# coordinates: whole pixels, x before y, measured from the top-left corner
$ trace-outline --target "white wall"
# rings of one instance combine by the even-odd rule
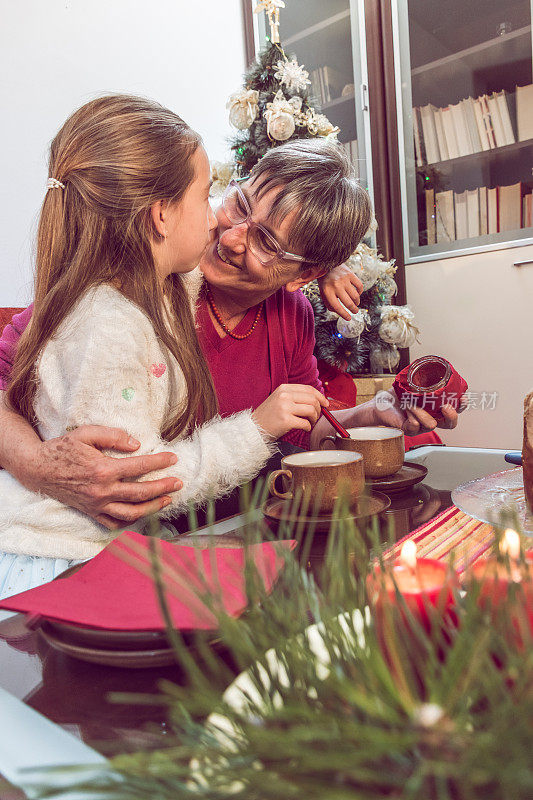
[[[427,354],[439,354],[450,360],[467,381],[479,406],[482,392],[498,392],[495,410],[472,409],[463,413],[457,428],[450,432],[437,432],[448,445],[522,449],[523,398],[533,387],[533,264],[517,268],[512,265],[515,261],[533,259],[533,245],[508,249],[406,266],[407,298],[416,315],[416,322],[421,331],[421,343],[410,349],[411,359]]]
[[[37,218],[45,187],[47,149],[50,141],[68,114],[95,95],[118,91],[147,95],[176,111],[203,136],[210,159],[223,159],[228,156],[227,137],[231,134],[225,106],[228,95],[240,86],[245,63],[240,0],[97,0],[0,0],[0,109],[0,306],[20,306],[30,301],[32,290],[32,253]]]

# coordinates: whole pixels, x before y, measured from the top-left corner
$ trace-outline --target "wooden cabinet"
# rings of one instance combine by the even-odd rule
[[[371,191],[379,224],[376,243],[386,258],[398,261],[399,302],[411,304],[421,331],[421,342],[411,349],[410,358],[434,351],[450,359],[469,382],[472,406],[454,432],[440,432],[447,444],[520,449],[522,398],[533,385],[530,343],[533,339],[533,230],[528,218],[533,174],[532,99],[516,102],[516,88],[532,85],[531,0],[333,0],[287,0],[281,15],[281,37],[288,55],[293,52],[309,71],[330,64],[346,74],[352,60],[354,97],[333,95],[325,111],[342,129],[341,142],[357,137],[360,173]],[[427,164],[427,147],[417,160],[413,108],[444,109],[470,99],[501,94],[503,89],[515,142],[481,148],[465,154],[442,158],[440,147]],[[447,192],[448,214],[453,210],[453,222],[445,238],[428,211],[427,191]],[[243,0],[249,33],[247,40],[250,56],[264,40],[261,15],[253,15],[254,0]],[[496,192],[497,224],[506,229],[483,232],[481,190],[501,190]],[[467,224],[456,220],[456,202],[461,216],[467,202]],[[481,407],[482,396],[497,397],[493,407]],[[428,241],[428,221],[435,226],[435,241]],[[469,233],[468,201],[474,221]],[[516,108],[523,105],[520,126]]]
[[[372,194],[379,223],[378,244],[386,257],[395,257],[399,265],[532,243],[533,91],[531,22],[533,1],[447,0],[445,8],[439,0],[304,0],[288,0],[281,14],[281,41],[287,55],[294,55],[309,70],[318,106],[341,128],[340,141],[351,153],[360,176]],[[249,24],[248,51],[250,55],[263,45],[266,32],[264,15],[252,15],[255,0],[244,0],[245,14],[254,25]],[[400,302],[404,286],[400,275]]]
[[[447,2],[445,11],[438,0],[397,0],[391,6],[399,135],[399,167],[403,213],[404,262],[408,263],[532,243],[533,90],[530,0]]]

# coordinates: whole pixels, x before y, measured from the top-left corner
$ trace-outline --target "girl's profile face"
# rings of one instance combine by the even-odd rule
[[[217,226],[217,221],[209,202],[209,194],[211,183],[210,165],[204,148],[199,146],[192,157],[195,176],[179,203],[162,203],[159,218],[155,220],[157,228],[164,238],[156,245],[154,253],[159,274],[164,278],[172,272],[183,273],[190,271],[197,266],[213,238],[211,233]]]

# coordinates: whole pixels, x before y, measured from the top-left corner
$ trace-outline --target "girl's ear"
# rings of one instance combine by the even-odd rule
[[[166,238],[167,232],[167,228],[165,214],[166,207],[163,200],[159,200],[150,207],[151,215],[153,224],[155,229],[161,238]]]

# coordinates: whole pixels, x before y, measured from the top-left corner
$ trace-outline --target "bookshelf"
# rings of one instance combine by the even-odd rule
[[[444,16],[438,0],[396,0],[392,5],[396,99],[399,121],[399,154],[402,203],[402,234],[405,264],[457,255],[533,243],[531,212],[533,185],[533,96],[531,0],[472,0],[467,4],[450,0]]]

